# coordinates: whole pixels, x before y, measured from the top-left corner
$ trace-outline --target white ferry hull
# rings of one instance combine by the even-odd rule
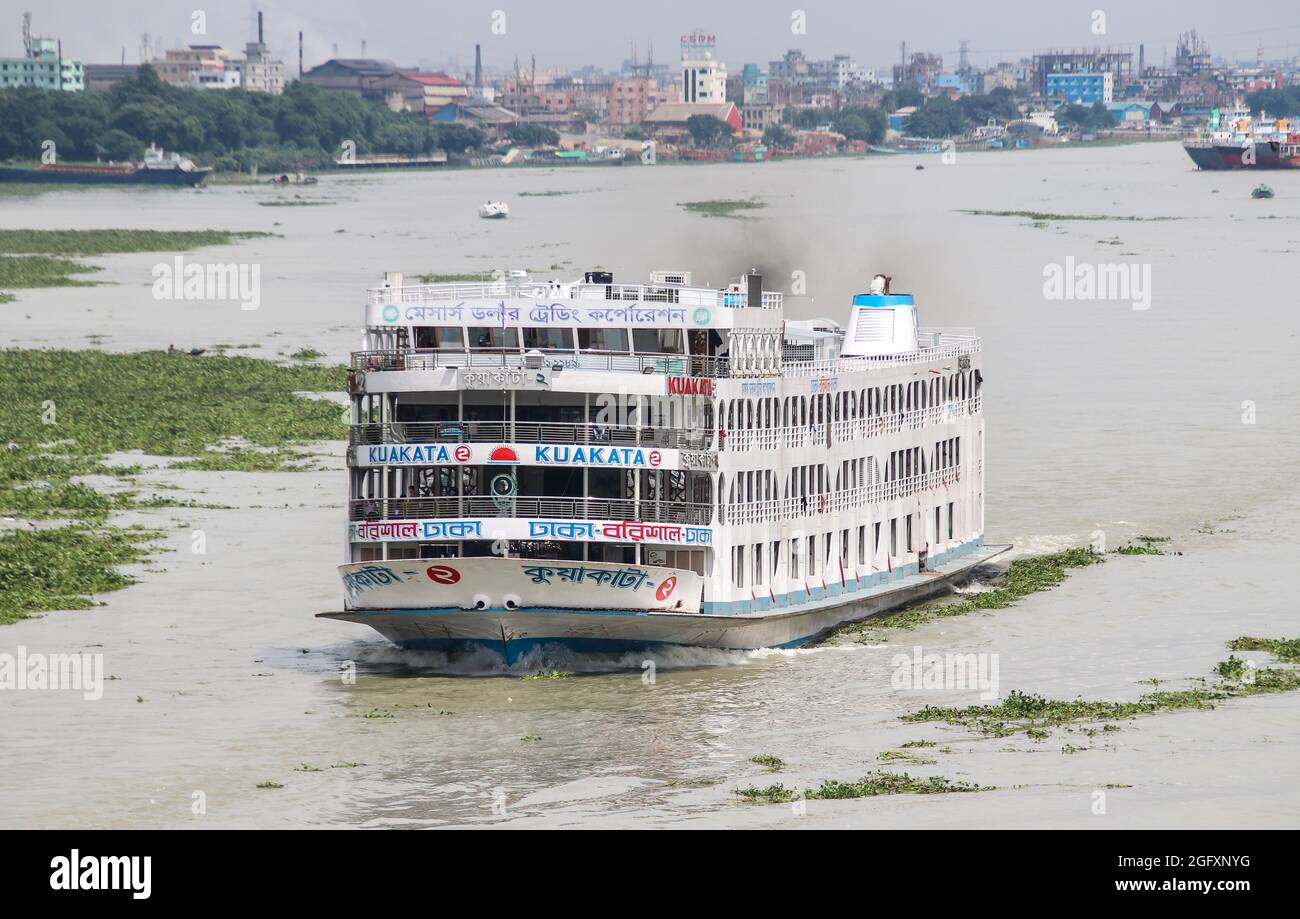
[[[468,609],[453,607],[352,609],[318,614],[324,618],[365,623],[402,648],[453,652],[479,648],[496,653],[511,665],[538,648],[561,648],[582,653],[619,653],[675,646],[743,650],[799,646],[835,627],[946,592],[978,566],[1010,548],[973,544],[925,573],[899,572],[883,583],[810,599],[805,602],[756,613],[717,615],[652,610],[525,606],[515,609],[496,608]]]

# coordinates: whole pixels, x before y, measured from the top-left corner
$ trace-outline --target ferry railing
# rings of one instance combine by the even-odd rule
[[[743,525],[854,511],[864,506],[907,497],[922,492],[952,487],[959,484],[962,476],[962,466],[954,466],[904,478],[880,482],[832,492],[787,498],[729,503],[720,517],[720,523]]]
[[[455,444],[460,443],[512,443],[644,447],[692,450],[712,449],[713,433],[710,429],[689,429],[643,426],[567,423],[456,421],[440,422],[400,422],[355,424],[350,427],[350,442],[354,445],[425,443]]]
[[[667,285],[568,283],[541,282],[534,280],[503,279],[477,282],[458,282],[374,288],[367,291],[368,304],[376,305],[499,299],[505,298],[546,301],[570,300],[669,303],[691,307],[724,308],[744,308],[749,306],[747,292]],[[783,295],[779,292],[763,291],[760,308],[778,310],[782,308]]]
[[[500,499],[488,496],[424,497],[357,499],[349,502],[349,520],[391,520],[453,518],[528,518],[661,522],[703,526],[709,525],[713,508],[711,504],[621,499],[518,496]]]
[[[900,413],[891,413],[852,419],[846,419],[809,425],[729,430],[725,439],[726,448],[739,451],[776,449],[780,447],[794,448],[821,444],[832,445],[837,442],[863,439],[955,421],[980,412],[982,396],[958,400]]]
[[[783,376],[831,376],[920,363],[927,363],[977,353],[982,349],[979,337],[946,331],[922,330],[918,335],[918,342],[922,345],[917,350],[877,357],[844,357],[831,360],[802,361],[786,359],[783,364]]]
[[[353,352],[351,358],[351,370],[368,372],[413,370],[424,371],[452,368],[476,369],[553,370],[575,369],[614,372],[721,378],[730,377],[730,360],[724,357],[676,354],[624,354],[603,352],[543,351],[539,366],[521,352],[498,352],[433,349],[362,350]]]

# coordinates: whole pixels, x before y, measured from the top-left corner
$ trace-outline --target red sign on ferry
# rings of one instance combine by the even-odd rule
[[[715,391],[713,379],[671,376],[667,380],[667,387],[669,395],[696,395],[713,396]]]

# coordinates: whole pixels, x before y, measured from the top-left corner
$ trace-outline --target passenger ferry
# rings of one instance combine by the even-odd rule
[[[766,291],[753,271],[722,288],[693,286],[689,272],[653,272],[648,284],[616,284],[611,273],[594,270],[575,282],[538,282],[517,271],[497,282],[409,285],[396,273],[367,293],[365,349],[351,356],[348,521],[341,574],[345,608],[320,616],[368,624],[400,646],[417,649],[488,648],[512,664],[535,649],[559,646],[581,652],[640,650],[672,645],[735,649],[797,646],[840,624],[938,593],[1005,548],[984,546],[981,342],[968,330],[919,329],[912,296],[891,293],[883,275],[852,299],[847,322],[786,320],[781,293]]]

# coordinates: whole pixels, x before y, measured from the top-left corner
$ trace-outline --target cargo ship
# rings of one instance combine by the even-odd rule
[[[1184,148],[1198,168],[1208,170],[1253,169],[1281,169],[1300,168],[1300,124],[1284,118],[1252,117],[1248,109],[1225,113],[1213,110],[1206,130],[1193,140],[1185,142]]]
[[[787,320],[781,293],[764,290],[756,272],[720,287],[693,285],[689,271],[653,271],[648,283],[615,283],[611,272],[593,271],[572,282],[535,281],[520,271],[487,283],[407,284],[395,273],[367,294],[364,349],[351,355],[347,518],[343,535],[342,607],[319,616],[365,624],[404,648],[448,652],[484,648],[512,664],[545,648],[604,653],[682,646],[733,649],[798,646],[843,623],[940,593],[1007,547],[985,546],[981,342],[968,330],[919,329],[912,296],[892,293],[883,275],[850,300],[846,328],[832,320]]]
[[[138,163],[116,164],[78,164],[0,165],[0,182],[43,184],[95,184],[194,187],[200,185],[213,172],[210,167],[199,168],[189,159],[174,153],[167,155],[162,149],[151,145],[146,151],[144,160]]]

